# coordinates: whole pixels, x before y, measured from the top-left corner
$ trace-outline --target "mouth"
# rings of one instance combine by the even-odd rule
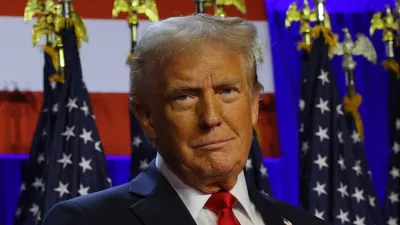
[[[195,149],[208,150],[217,150],[222,148],[225,147],[226,143],[227,145],[229,141],[233,139],[234,138],[230,138],[228,139],[221,139],[206,141],[201,143],[194,146]]]

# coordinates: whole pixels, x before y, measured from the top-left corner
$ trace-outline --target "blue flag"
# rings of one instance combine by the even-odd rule
[[[44,204],[43,213],[47,213],[52,206],[61,201],[84,195],[106,189],[111,186],[111,181],[109,178],[103,149],[91,105],[90,97],[83,80],[80,58],[77,43],[77,38],[73,28],[66,28],[61,31],[62,42],[65,56],[65,67],[64,71],[65,83],[62,88],[58,103],[58,111],[56,117],[56,124],[53,133],[53,139],[49,155],[49,164],[46,171]]]
[[[390,139],[392,146],[392,153],[389,162],[389,167],[388,169],[389,173],[387,181],[387,188],[384,209],[384,222],[388,225],[396,225],[400,224],[400,153],[400,88],[399,53],[399,49],[397,46],[395,53],[395,58],[387,60],[385,63],[388,70],[389,80],[388,106],[389,108],[389,129]]]
[[[132,143],[131,163],[130,178],[131,179],[135,178],[142,170],[146,168],[151,161],[155,158],[157,153],[154,143],[146,136],[141,127],[134,114],[130,110],[130,119]]]
[[[337,225],[347,224],[366,225],[382,224],[376,216],[379,212],[375,194],[367,185],[372,185],[368,167],[363,146],[359,139],[359,135],[355,129],[349,128],[349,124],[343,111],[343,107],[336,88],[335,78],[330,67],[329,48],[324,37],[334,37],[327,28],[319,27],[323,31],[313,44],[308,63],[306,83],[302,83],[308,89],[304,95],[303,104],[304,115],[303,119],[304,129],[299,129],[303,138],[302,149],[300,183],[301,207],[318,217]]]
[[[44,178],[47,158],[46,151],[50,147],[52,131],[54,127],[55,119],[55,115],[58,109],[57,104],[61,84],[49,81],[49,77],[57,73],[53,65],[51,56],[45,52],[44,55],[44,77],[43,105],[40,112],[36,128],[34,134],[27,164],[23,171],[22,179],[21,191],[14,220],[14,225],[27,225],[40,223],[43,203],[44,187],[45,187]],[[46,50],[52,47],[46,46]]]
[[[270,184],[268,172],[264,162],[259,143],[257,137],[256,131],[253,131],[253,139],[248,159],[246,164],[245,171],[245,177],[248,182],[253,185],[258,190],[266,195],[273,196],[273,193]]]

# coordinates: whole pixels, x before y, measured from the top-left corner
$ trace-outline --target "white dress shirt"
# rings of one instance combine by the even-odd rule
[[[203,193],[187,185],[171,171],[161,156],[157,153],[155,165],[175,190],[180,197],[195,221],[199,225],[217,225],[217,214],[205,207],[205,204],[211,196],[210,194]],[[263,219],[253,203],[249,199],[247,186],[243,172],[241,172],[238,177],[237,183],[230,192],[237,200],[233,207],[233,212],[241,225],[264,225]]]

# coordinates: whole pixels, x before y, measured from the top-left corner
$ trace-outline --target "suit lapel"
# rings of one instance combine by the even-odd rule
[[[249,196],[251,200],[254,204],[256,208],[260,213],[263,219],[263,220],[266,225],[285,225],[283,218],[277,210],[276,211],[274,205],[273,201],[267,198],[251,185],[251,184],[247,183],[248,188]]]
[[[183,225],[194,225],[196,224],[188,210],[176,192],[165,178],[164,178],[155,165],[154,159],[145,170],[134,179],[131,183],[129,192],[143,198],[131,206],[130,205],[130,210],[146,225],[170,224]]]

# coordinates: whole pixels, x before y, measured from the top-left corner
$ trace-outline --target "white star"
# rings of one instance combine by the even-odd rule
[[[140,160],[140,162],[139,169],[142,170],[146,169],[148,166],[148,164],[147,159],[143,159],[145,160]]]
[[[95,142],[95,150],[100,151],[98,152],[102,152],[102,150],[100,146],[101,142],[102,141],[99,141]]]
[[[340,115],[344,115],[343,111],[342,110],[342,104],[338,104],[340,105],[337,105],[336,110],[339,116]]]
[[[387,225],[398,225],[397,221],[398,219],[399,218],[389,217],[388,222],[387,220]]]
[[[72,153],[68,155],[64,153],[63,154],[62,158],[57,161],[58,162],[62,164],[63,164],[63,169],[65,169],[68,164],[72,164],[71,157],[72,157]]]
[[[81,183],[80,185],[80,189],[78,191],[81,196],[86,195],[87,195],[90,188],[88,185],[88,187],[84,187]]]
[[[18,217],[21,215],[22,210],[19,208],[18,207],[15,213],[15,216]]]
[[[318,80],[319,79],[321,80],[323,85],[326,83],[330,83],[329,78],[328,80],[328,75],[329,73],[325,71],[321,70],[321,74],[318,76]]]
[[[42,164],[41,163],[46,161],[44,157],[44,154],[42,153],[40,153],[37,158],[37,160],[38,164]]]
[[[360,203],[361,200],[365,200],[364,196],[363,195],[364,190],[359,189],[361,190],[357,189],[359,188],[355,188],[355,192],[356,193],[352,194],[352,198],[353,197],[357,199],[357,203]]]
[[[135,136],[133,141],[133,145],[137,148],[139,147],[142,142],[141,138],[139,137],[141,136]]]
[[[317,192],[319,197],[322,195],[320,194],[327,194],[327,191],[326,193],[325,188],[326,184],[322,184],[322,186],[317,180],[317,186],[312,189]]]
[[[299,103],[299,107],[301,111],[303,111],[305,107],[305,101],[302,99],[300,99]]]
[[[315,214],[314,215],[319,218],[324,220],[323,215],[324,217],[324,211],[319,212],[316,208],[315,210]]]
[[[327,156],[322,157],[320,154],[317,155],[318,159],[313,162],[319,166],[319,170],[322,170],[324,166],[325,167],[329,168],[329,166],[326,161],[327,160]]]
[[[375,207],[376,206],[375,202],[376,198],[368,195],[369,203],[371,207]]]
[[[365,217],[361,217],[361,218],[356,215],[356,221],[352,222],[355,224],[353,225],[365,225],[365,221],[364,223]]]
[[[302,132],[300,133],[304,132],[304,125],[302,122],[300,125],[299,132]]]
[[[359,133],[358,132],[354,130],[352,136],[351,136],[353,140],[353,143],[356,143],[361,142]]]
[[[328,111],[329,113],[330,110],[328,106],[329,102],[328,100],[324,101],[321,97],[319,100],[319,104],[315,106],[321,110],[321,114],[323,115],[325,111]]]
[[[400,152],[400,145],[396,142],[395,142],[392,148],[392,149],[396,155],[397,154]]]
[[[339,143],[342,143],[340,144],[344,143],[343,137],[343,133],[342,132],[338,132],[338,135]]]
[[[110,186],[112,186],[112,180],[109,178],[106,179]]]
[[[56,192],[59,192],[60,196],[61,199],[64,194],[69,194],[70,192],[68,190],[68,185],[70,184],[66,183],[65,186],[60,180],[59,185],[59,187],[54,189]]]
[[[361,160],[357,160],[355,163],[355,165],[352,169],[356,172],[357,176],[362,175],[362,173]]]
[[[246,164],[246,170],[252,169],[252,160],[251,159],[247,159]]]
[[[84,112],[86,118],[90,113],[89,112],[89,109],[85,101],[83,101],[83,105],[80,109]]]
[[[41,188],[43,184],[43,182],[42,178],[40,178],[36,177],[35,180],[34,184],[33,182],[32,184],[33,188],[34,186],[36,190],[39,188]]]
[[[345,161],[344,163],[344,159],[340,154],[339,157],[338,164],[339,164],[342,171],[346,170]]]
[[[57,103],[53,105],[52,108],[52,112],[54,113],[58,112],[58,103]]]
[[[20,192],[27,190],[26,189],[26,184],[24,183],[22,183],[20,188]]]
[[[44,137],[48,135],[45,129],[42,131],[42,137]]]
[[[262,176],[263,177],[267,177],[268,176],[267,169],[262,162],[260,168],[260,172]]]
[[[70,137],[75,137],[75,135],[73,131],[75,127],[75,126],[70,127],[66,126],[66,130],[64,131],[65,132],[60,135],[65,136],[66,136],[66,140],[69,141]]]
[[[50,81],[50,85],[53,91],[54,90],[55,90],[57,86],[57,85],[55,81]]]
[[[343,185],[342,181],[340,184],[340,188],[337,189],[337,191],[341,193],[342,198],[346,197],[344,196],[349,196],[348,192],[347,191],[347,185]]]
[[[83,170],[83,172],[84,174],[87,169],[89,170],[93,170],[91,166],[90,165],[92,159],[87,160],[83,157],[81,157],[81,163],[80,161],[79,166],[81,166]]]
[[[348,211],[344,212],[343,213],[342,209],[340,209],[340,213],[336,218],[340,219],[342,224],[344,224],[346,222],[350,222],[350,221],[348,217],[348,213],[349,213]]]
[[[69,108],[69,112],[73,111],[72,110],[72,109],[77,108],[78,108],[77,103],[76,105],[77,98],[72,99],[70,98],[69,97],[69,101],[66,107]]]
[[[328,129],[329,128],[323,129],[322,128],[320,125],[318,128],[319,129],[317,133],[315,135],[319,137],[321,142],[323,142],[324,139],[329,139],[329,136],[327,135]]]
[[[28,210],[31,212],[32,212],[34,217],[36,217],[38,214],[39,210],[39,206],[37,204],[33,203],[32,207]]]
[[[86,131],[86,130],[84,127],[82,133],[80,136],[84,141],[84,145],[85,144],[89,141],[93,141],[92,136],[91,138],[92,131]]]
[[[394,167],[393,166],[390,172],[389,172],[394,180],[395,179],[398,177],[400,177],[400,170],[398,168]]]
[[[392,204],[396,204],[394,203],[399,202],[399,197],[398,193],[392,192],[391,192],[389,196],[390,197],[388,197]]]
[[[397,118],[395,123],[396,129],[396,130],[400,130],[400,118]]]
[[[301,150],[305,155],[309,149],[308,142],[306,141],[302,143],[302,148]]]

